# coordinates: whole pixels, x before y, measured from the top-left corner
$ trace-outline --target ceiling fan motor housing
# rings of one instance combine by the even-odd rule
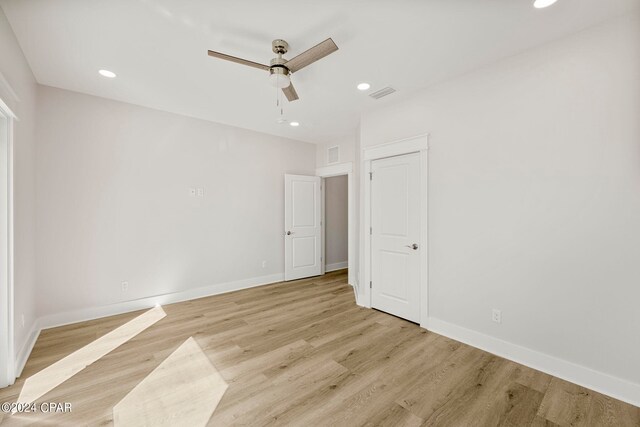
[[[290,74],[290,70],[286,67],[285,63],[287,62],[286,60],[280,57],[271,60],[270,65],[270,74],[279,74],[288,76]]]
[[[287,53],[289,49],[289,45],[285,40],[279,39],[277,39],[272,41],[272,48],[273,52],[279,55],[282,55]]]
[[[287,61],[281,56],[287,53],[289,46],[285,40],[277,39],[272,41],[272,49],[278,56],[270,61],[270,75],[275,75],[290,76],[290,70],[285,65]]]

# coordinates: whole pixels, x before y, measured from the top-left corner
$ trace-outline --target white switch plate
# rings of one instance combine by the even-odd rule
[[[127,281],[125,281],[121,283],[121,286],[122,292],[126,292],[128,291],[128,287],[129,285]]]
[[[262,268],[266,268],[267,264],[267,262],[268,261],[264,260],[262,262]]]
[[[500,324],[501,322],[501,310],[495,309],[493,309],[492,312],[492,318],[493,322]]]
[[[197,191],[197,196],[199,197],[203,197],[204,195],[204,189],[202,188],[198,188]]]
[[[194,188],[189,188],[189,194],[191,197],[195,197],[196,195],[196,189]]]

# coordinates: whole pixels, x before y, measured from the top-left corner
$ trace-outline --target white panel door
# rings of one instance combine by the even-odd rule
[[[289,175],[288,173],[285,177],[285,280],[293,280],[313,276],[321,275],[322,232],[321,225],[321,178],[313,176]]]
[[[420,251],[422,242],[420,242],[420,153],[411,154],[372,161],[371,196],[371,271],[372,307],[414,322],[420,322]]]

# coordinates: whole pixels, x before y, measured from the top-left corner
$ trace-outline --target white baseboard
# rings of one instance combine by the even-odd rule
[[[182,291],[154,296],[108,305],[75,310],[44,316],[38,319],[41,329],[45,329],[129,312],[153,307],[157,305],[163,305],[215,295],[278,282],[284,281],[284,274],[280,273],[271,275],[245,279]]]
[[[20,376],[38,338],[41,330],[38,319],[36,319],[33,324],[24,343],[16,355],[15,362],[15,372],[16,378],[20,377]]]
[[[329,264],[328,263],[325,267],[325,272],[330,272],[334,271],[348,268],[348,261],[343,261],[345,262],[341,262]]]
[[[41,330],[50,328],[124,313],[153,307],[158,304],[163,305],[215,295],[283,281],[285,276],[282,272],[274,275],[263,276],[207,286],[189,290],[155,296],[103,306],[75,310],[44,316],[36,319],[25,343],[16,355],[16,378],[20,375],[36,342]]]
[[[609,396],[636,406],[640,407],[640,384],[634,383],[576,364],[490,336],[431,317],[426,325],[421,325],[431,331],[467,344],[521,364]]]

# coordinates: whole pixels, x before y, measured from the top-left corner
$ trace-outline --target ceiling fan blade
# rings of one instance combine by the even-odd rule
[[[289,102],[291,102],[299,99],[298,95],[292,83],[287,87],[282,89]]]
[[[240,64],[249,66],[260,69],[269,71],[270,67],[266,65],[251,61],[229,55],[214,51],[208,49],[208,56],[214,57],[226,60]]]
[[[338,50],[338,48],[334,41],[330,38],[309,49],[285,63],[286,67],[293,73],[313,63]]]

